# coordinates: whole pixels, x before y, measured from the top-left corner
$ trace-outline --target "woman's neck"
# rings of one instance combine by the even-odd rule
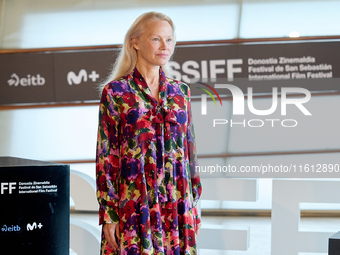
[[[139,72],[143,77],[151,92],[151,93],[158,104],[159,102],[159,66],[152,66],[151,68],[146,65],[138,65],[138,62],[136,66],[136,67]]]
[[[139,72],[143,77],[149,86],[153,86],[151,87],[158,86],[159,84],[159,66],[155,66],[151,67],[144,65],[138,65],[138,63],[137,62],[136,67]]]

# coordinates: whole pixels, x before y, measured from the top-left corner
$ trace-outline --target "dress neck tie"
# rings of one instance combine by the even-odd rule
[[[134,74],[134,80],[140,89],[149,100],[151,104],[151,108],[141,117],[151,122],[155,128],[157,155],[157,172],[155,176],[156,194],[160,203],[173,202],[176,200],[174,178],[172,168],[167,165],[173,163],[168,160],[174,156],[172,156],[173,150],[170,143],[171,131],[171,125],[177,125],[177,120],[176,111],[170,108],[166,105],[167,101],[167,81],[163,71],[160,68],[159,104],[152,95],[152,94],[147,84],[142,76],[135,67]],[[168,153],[164,152],[168,151]]]

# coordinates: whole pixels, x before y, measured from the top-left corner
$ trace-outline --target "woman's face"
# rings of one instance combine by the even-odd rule
[[[137,65],[157,66],[161,66],[167,63],[173,51],[174,45],[173,31],[170,25],[167,21],[161,20],[155,20],[148,22],[145,26],[144,33],[138,39],[134,39],[134,47],[137,51]]]

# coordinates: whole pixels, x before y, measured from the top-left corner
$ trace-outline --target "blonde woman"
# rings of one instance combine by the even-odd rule
[[[101,254],[196,254],[196,238],[202,222],[197,212],[197,203],[202,191],[199,175],[195,170],[197,161],[190,105],[190,91],[188,85],[165,76],[166,68],[175,46],[174,25],[169,17],[161,13],[149,12],[138,17],[127,32],[123,47],[110,76],[102,90],[100,108],[96,164],[97,184],[97,195],[100,207],[99,216],[103,228]]]

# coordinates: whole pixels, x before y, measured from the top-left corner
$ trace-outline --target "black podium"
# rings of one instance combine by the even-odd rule
[[[69,234],[70,223],[69,219],[70,173],[70,166],[66,165],[47,162],[8,157],[0,157],[0,254],[5,255],[27,254],[42,255],[65,255],[69,254]]]
[[[337,233],[330,237],[329,240],[328,254],[331,255],[340,255],[340,232],[337,232]]]

